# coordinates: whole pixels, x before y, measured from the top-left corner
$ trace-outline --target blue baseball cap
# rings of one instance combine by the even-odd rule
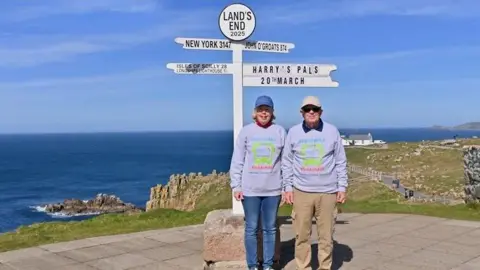
[[[256,101],[255,104],[255,108],[259,107],[260,106],[268,106],[272,108],[274,108],[274,104],[272,99],[268,96],[259,96]]]

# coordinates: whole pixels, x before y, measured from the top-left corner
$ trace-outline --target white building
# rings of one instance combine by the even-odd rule
[[[342,144],[345,146],[354,146],[352,145],[359,146],[363,146],[377,144],[385,144],[385,141],[381,140],[373,140],[373,136],[369,133],[367,134],[356,134],[350,135],[347,139],[345,136],[341,136],[342,138]]]
[[[358,134],[350,135],[349,137],[349,141],[354,143],[352,144],[357,146],[362,145],[370,145],[374,144],[372,135],[370,133],[366,134]]]
[[[342,140],[342,144],[343,146],[347,146],[351,144],[350,143],[348,139],[343,135],[341,135]]]

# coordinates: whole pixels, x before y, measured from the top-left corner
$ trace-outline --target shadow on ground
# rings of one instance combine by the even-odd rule
[[[278,222],[280,226],[283,225],[292,225],[292,221],[291,217],[287,216],[281,216],[283,217],[278,217]],[[337,220],[335,224],[338,225],[342,225],[349,224],[349,222],[347,221]],[[315,219],[312,220],[312,225],[315,225],[316,223]]]
[[[334,241],[333,262],[332,270],[337,270],[342,268],[344,262],[350,262],[353,258],[353,252],[351,248],[347,245]],[[280,264],[282,270],[289,262],[294,260],[294,246],[296,240],[292,239],[286,242],[282,242],[282,246],[281,255],[282,253]],[[318,250],[318,246],[316,243],[311,245],[312,251],[312,269],[318,269],[318,261],[317,254]]]
[[[340,243],[334,240],[333,261],[332,270],[337,270],[341,268],[345,262],[350,262],[353,258],[353,251],[348,245]],[[294,253],[295,239],[291,239],[281,243],[281,254],[280,269],[283,269],[289,262],[294,261]],[[311,244],[312,252],[312,269],[318,269],[318,260],[317,256],[318,252],[318,243]],[[285,217],[280,219],[280,224],[292,224],[290,217]],[[337,221],[336,224],[339,225],[348,224],[348,221]],[[311,223],[315,224],[315,220]]]

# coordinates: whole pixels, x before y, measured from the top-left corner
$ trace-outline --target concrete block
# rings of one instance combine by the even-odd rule
[[[231,210],[216,210],[208,213],[204,225],[204,251],[203,256],[205,261],[209,263],[226,262],[241,262],[246,261],[244,241],[244,216],[234,216]],[[276,250],[275,259],[276,261],[280,260],[280,255],[281,247],[279,223],[277,220]],[[263,262],[263,243],[262,230],[259,228],[258,239],[258,260]]]

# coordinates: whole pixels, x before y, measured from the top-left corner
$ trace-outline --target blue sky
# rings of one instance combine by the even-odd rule
[[[219,63],[231,61],[231,53],[227,51],[184,50],[174,42],[174,37],[223,38],[217,26],[218,13],[232,1],[99,0],[52,0],[36,1],[2,1],[0,21],[0,133],[128,131],[195,129],[232,129],[232,79],[230,75],[177,75],[165,67],[168,62]],[[262,0],[245,2],[256,12],[257,28],[251,39],[294,43],[296,47],[288,54],[244,52],[244,61],[254,63],[320,63],[337,64],[338,70],[332,75],[341,85],[337,88],[245,88],[244,107],[246,123],[256,96],[264,94],[271,95],[276,104],[278,123],[288,126],[301,120],[298,110],[303,96],[318,95],[324,106],[324,118],[340,127],[419,127],[437,124],[452,125],[470,121],[480,121],[478,106],[480,98],[480,34],[480,0],[319,0],[287,1]]]

